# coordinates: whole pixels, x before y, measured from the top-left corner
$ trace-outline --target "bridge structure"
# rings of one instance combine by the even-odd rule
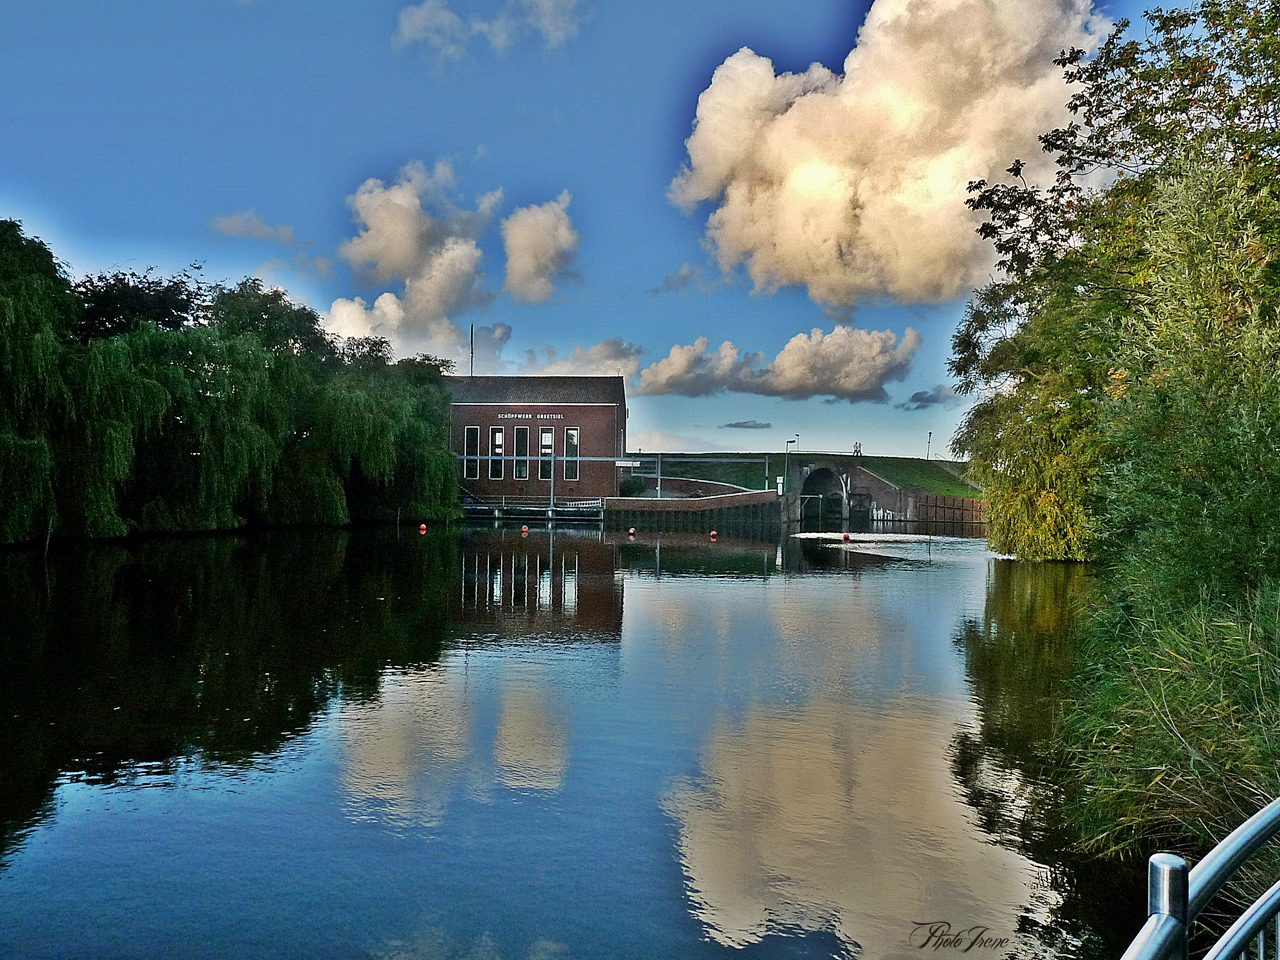
[[[850,464],[847,459],[829,455],[794,453],[787,460],[782,488],[784,521],[789,525],[816,530],[838,529],[842,532],[870,529],[870,523],[878,506],[877,492],[884,501],[888,492],[900,489],[860,467]]]
[[[582,457],[584,461],[602,460],[655,482],[657,496],[585,498],[560,496],[553,478],[549,497],[478,496],[464,487],[463,513],[469,518],[499,521],[523,519],[595,521],[610,527],[669,529],[725,529],[731,527],[779,531],[925,533],[977,536],[985,535],[985,511],[981,500],[940,495],[891,482],[860,463],[861,457],[852,454],[794,451],[783,454],[707,456],[680,454],[631,455],[632,459]],[[677,476],[684,464],[742,464],[748,480],[759,463],[764,489],[744,488],[725,482]],[[782,475],[771,474],[779,466],[783,467]]]

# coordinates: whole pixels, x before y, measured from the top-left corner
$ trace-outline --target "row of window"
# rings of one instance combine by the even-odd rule
[[[530,479],[530,427],[517,425],[514,429],[512,460],[512,478],[518,480]],[[563,479],[571,481],[579,480],[580,430],[576,427],[566,427],[563,431]],[[488,463],[488,479],[503,480],[505,461],[508,456],[505,449],[505,427],[495,426],[490,428]],[[464,479],[478,479],[480,475],[480,426],[466,426],[465,430],[464,451]],[[538,441],[538,480],[551,480],[554,455],[555,427],[540,427]]]

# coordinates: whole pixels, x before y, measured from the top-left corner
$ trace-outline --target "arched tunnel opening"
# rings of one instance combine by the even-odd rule
[[[805,532],[866,532],[870,530],[870,496],[865,490],[847,487],[848,481],[829,468],[821,467],[808,472],[800,493],[800,531]],[[847,498],[847,518],[845,506]]]

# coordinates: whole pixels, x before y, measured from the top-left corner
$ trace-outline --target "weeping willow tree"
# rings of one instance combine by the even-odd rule
[[[71,399],[60,369],[60,355],[75,305],[70,286],[49,250],[41,243],[24,237],[16,223],[0,220],[0,538],[7,542],[29,539],[45,532],[57,522],[54,490],[54,443],[50,424],[67,417]]]
[[[0,232],[0,542],[19,542],[55,533],[95,537],[124,535],[132,531],[172,532],[235,529],[248,523],[345,524],[353,519],[444,518],[455,513],[456,472],[448,446],[448,402],[440,377],[447,364],[428,355],[396,362],[385,339],[343,341],[324,332],[315,313],[251,279],[232,287],[205,287],[189,271],[168,279],[134,273],[103,274],[73,284],[45,245],[22,234],[19,224],[3,221]]]

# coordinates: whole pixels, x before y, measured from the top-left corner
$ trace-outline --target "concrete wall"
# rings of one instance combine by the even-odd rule
[[[780,500],[774,491],[755,491],[690,499],[625,498],[606,498],[604,517],[606,527],[613,529],[635,528],[644,530],[708,532],[712,530],[755,536],[777,537],[781,526]]]

